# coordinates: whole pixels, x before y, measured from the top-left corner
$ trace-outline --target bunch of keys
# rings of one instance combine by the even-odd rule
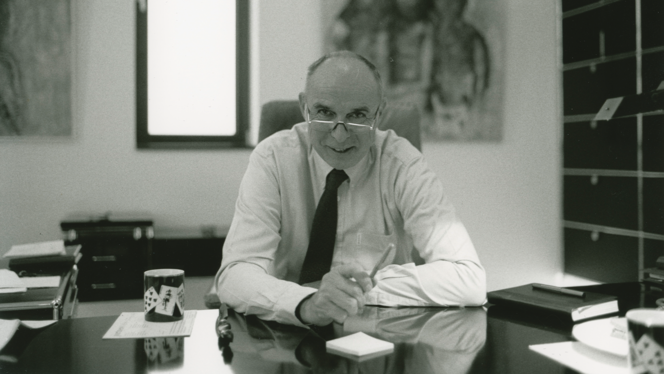
[[[226,305],[222,303],[219,309],[219,315],[216,321],[216,331],[218,338],[218,346],[222,356],[225,364],[230,364],[232,360],[233,354],[229,344],[233,341],[233,334],[231,330],[231,326],[227,319],[228,319],[228,309]]]

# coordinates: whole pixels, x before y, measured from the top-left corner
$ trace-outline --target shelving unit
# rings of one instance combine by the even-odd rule
[[[563,218],[566,273],[601,282],[635,281],[641,277],[643,269],[653,266],[658,256],[664,255],[664,113],[641,114],[600,122],[592,120],[606,99],[652,91],[664,80],[664,0],[561,0],[563,108],[564,124]]]
[[[143,296],[143,272],[152,268],[151,259],[154,231],[152,220],[146,217],[111,215],[96,217],[94,215],[76,214],[68,217],[60,223],[61,228],[67,245],[81,244],[82,257],[78,264],[79,272],[77,283],[79,300],[84,301],[126,299],[136,298],[140,300]]]

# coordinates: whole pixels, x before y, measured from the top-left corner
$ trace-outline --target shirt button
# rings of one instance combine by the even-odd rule
[[[340,197],[337,197],[337,201],[339,202],[340,201]]]

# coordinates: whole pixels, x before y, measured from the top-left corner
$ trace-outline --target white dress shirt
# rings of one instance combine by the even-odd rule
[[[349,177],[338,189],[338,223],[332,267],[356,261],[369,273],[389,245],[396,246],[386,265],[375,277],[376,285],[367,295],[367,304],[390,306],[462,306],[483,304],[486,296],[485,273],[467,232],[444,193],[438,177],[428,167],[421,153],[406,140],[397,136],[394,132],[377,130],[374,144],[367,155],[357,165],[345,170]],[[307,250],[310,231],[317,203],[324,190],[326,177],[331,169],[310,145],[306,122],[285,131],[279,132],[258,144],[250,157],[250,162],[241,184],[234,217],[224,245],[222,263],[216,278],[220,300],[241,313],[256,314],[259,318],[298,325],[302,325],[293,313],[302,299],[317,290],[296,284]]]

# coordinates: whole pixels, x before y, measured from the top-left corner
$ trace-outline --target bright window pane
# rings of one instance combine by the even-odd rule
[[[236,28],[236,1],[206,0],[161,0],[149,2],[148,21],[148,131],[150,135],[180,135],[233,136],[236,132],[236,60],[235,54]]]

